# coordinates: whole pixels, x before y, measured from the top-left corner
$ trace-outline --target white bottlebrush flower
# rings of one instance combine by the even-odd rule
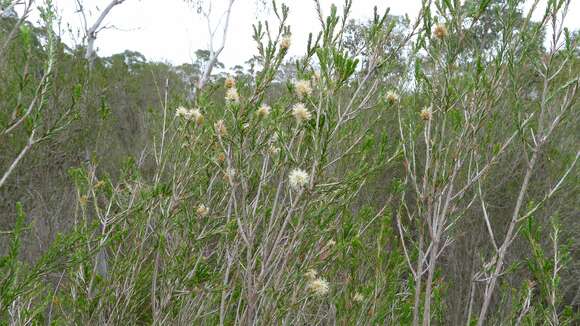
[[[399,95],[393,91],[388,91],[386,95],[386,100],[391,104],[393,104],[399,101]]]
[[[209,211],[209,208],[204,205],[205,204],[201,204],[197,207],[196,212],[200,217],[204,217],[208,215]]]
[[[305,274],[305,276],[308,280],[312,281],[313,280],[318,276],[318,272],[314,269],[309,269]]]
[[[295,118],[298,123],[311,119],[311,114],[309,110],[307,109],[303,103],[296,103],[292,108],[292,114]]]
[[[181,106],[176,109],[175,117],[185,117],[187,115],[188,109],[182,106]]]
[[[235,79],[231,76],[227,76],[224,83],[224,86],[229,89],[232,88],[234,88],[236,83]]]
[[[200,110],[198,109],[191,109],[193,110],[189,110],[190,119],[188,120],[194,120],[197,125],[201,125],[204,121],[204,117]]]
[[[186,110],[183,115],[183,117],[184,119],[189,121],[194,119],[193,114],[193,110]]]
[[[299,169],[295,169],[290,172],[289,179],[290,185],[293,189],[298,190],[302,188],[308,184],[309,180],[309,175],[303,170]]]
[[[422,120],[426,121],[431,120],[432,116],[432,112],[430,107],[426,108],[425,108],[420,112],[420,116]]]
[[[287,34],[283,36],[280,42],[280,48],[284,49],[288,49],[291,45],[291,35],[289,34]]]
[[[329,283],[323,278],[312,279],[308,284],[308,289],[318,296],[323,296],[327,294],[328,294],[330,287],[329,288]]]
[[[227,129],[223,120],[218,120],[214,125],[216,133],[220,136],[224,136],[227,135]]]
[[[440,39],[440,40],[444,38],[448,35],[448,33],[447,29],[444,24],[437,24],[434,29],[433,34],[436,38]]]
[[[203,115],[199,109],[187,109],[184,107],[180,107],[176,109],[176,117],[180,117],[186,120],[191,121],[195,121],[196,124],[200,125],[203,123],[204,119]]]
[[[280,148],[273,145],[270,145],[268,149],[268,153],[273,156],[277,155],[279,153],[280,149]]]
[[[271,108],[271,107],[265,104],[263,104],[257,109],[256,114],[260,117],[266,117],[270,114]]]
[[[233,88],[229,88],[226,92],[225,97],[226,102],[231,103],[239,103],[240,99],[240,97],[236,88],[235,87],[231,87]]]
[[[363,301],[364,300],[364,296],[358,292],[354,294],[353,299],[354,301],[359,303]]]
[[[294,86],[296,93],[300,99],[301,99],[312,94],[312,88],[309,80],[298,80],[294,82]]]

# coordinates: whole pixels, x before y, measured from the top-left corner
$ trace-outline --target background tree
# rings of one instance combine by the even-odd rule
[[[95,50],[94,46],[97,38],[98,33],[107,26],[103,26],[104,21],[114,7],[122,4],[126,0],[111,0],[105,8],[99,13],[97,18],[94,23],[90,24],[87,20],[85,9],[81,0],[76,0],[78,10],[81,15],[83,19],[83,27],[87,44],[86,52],[85,57],[89,63],[89,68],[92,68],[94,62],[95,56]]]

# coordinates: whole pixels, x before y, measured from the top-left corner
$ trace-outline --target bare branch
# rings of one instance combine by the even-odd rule
[[[208,12],[204,14],[206,18],[208,27],[209,37],[209,58],[202,75],[199,81],[197,86],[197,90],[194,90],[193,100],[195,100],[196,93],[204,88],[208,81],[211,75],[213,69],[218,62],[218,58],[225,46],[231,13],[233,5],[236,0],[229,0],[229,4],[225,13],[225,20],[223,30],[222,38],[220,43],[217,49],[214,49],[214,40],[215,30],[212,30],[210,19],[211,7],[211,2]]]
[[[0,188],[3,188],[2,187],[8,178],[12,173],[16,167],[35,143],[36,141],[35,139],[36,129],[33,129],[30,135],[29,135],[27,143],[24,148],[20,151],[19,155],[13,161],[10,166],[5,172],[3,176],[0,180]]]
[[[90,28],[87,28],[88,24],[86,19],[82,5],[77,1],[78,6],[83,18],[85,26],[85,32],[87,40],[87,50],[85,56],[89,62],[89,66],[92,67],[94,60],[94,43],[97,39],[97,35],[103,22],[108,15],[115,6],[122,4],[126,0],[112,0],[105,8],[100,14],[97,19]]]

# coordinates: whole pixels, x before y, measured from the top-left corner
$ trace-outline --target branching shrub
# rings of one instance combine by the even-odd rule
[[[147,63],[133,52],[102,62],[96,57],[73,94],[74,104],[79,100],[83,115],[93,129],[78,151],[87,154],[83,163],[67,171],[76,193],[66,232],[55,239],[38,260],[25,262],[18,258],[27,229],[25,206],[17,205],[16,224],[0,264],[0,316],[10,324],[153,324],[202,325],[451,324],[574,324],[577,314],[562,290],[562,273],[575,253],[552,216],[567,215],[566,206],[551,205],[574,179],[578,151],[562,145],[567,159],[552,164],[550,150],[577,123],[578,55],[576,38],[563,27],[570,1],[549,1],[541,22],[531,21],[537,2],[525,13],[519,1],[424,1],[416,21],[375,11],[370,21],[358,25],[348,19],[353,1],[347,0],[341,8],[314,3],[322,31],[309,36],[305,53],[297,59],[287,55],[295,40],[287,23],[291,8],[272,2],[276,22],[258,22],[253,28],[257,51],[249,74],[209,77],[223,46],[209,56],[199,84],[187,93],[179,71]],[[122,163],[116,151],[109,152],[112,109],[99,86],[120,69],[140,84],[124,90],[124,95],[140,92],[142,72],[150,69],[153,108],[139,113],[146,125],[131,117],[142,133],[124,141],[132,154]],[[32,98],[40,114],[49,87],[51,70],[47,69]],[[49,69],[55,62],[50,6],[48,1],[45,19],[49,31],[46,65]],[[48,131],[60,131],[71,123],[72,107],[63,117]],[[28,137],[46,128],[29,120]],[[127,95],[121,108],[135,108]],[[27,115],[17,110],[15,119],[28,120]],[[547,226],[553,226],[549,242],[544,236]],[[474,256],[458,261],[459,252]]]

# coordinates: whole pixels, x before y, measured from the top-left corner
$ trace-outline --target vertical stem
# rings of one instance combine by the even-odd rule
[[[495,287],[497,279],[502,270],[506,253],[513,237],[523,203],[525,195],[526,194],[533,171],[538,158],[538,148],[536,148],[532,156],[522,183],[516,204],[509,227],[502,245],[500,248],[498,258],[496,262],[494,271],[486,287],[484,297],[484,301],[481,309],[477,326],[483,326]]]
[[[433,241],[432,245],[429,259],[428,272],[428,276],[426,284],[425,297],[424,309],[423,318],[423,326],[429,326],[431,323],[431,317],[430,315],[431,311],[430,307],[431,305],[432,287],[434,274],[436,265],[437,255],[439,248],[439,241],[437,237]]]
[[[423,269],[423,234],[422,229],[419,236],[419,253],[417,261],[416,273],[415,278],[415,299],[413,311],[413,326],[419,326],[419,318],[421,291],[421,284]]]

